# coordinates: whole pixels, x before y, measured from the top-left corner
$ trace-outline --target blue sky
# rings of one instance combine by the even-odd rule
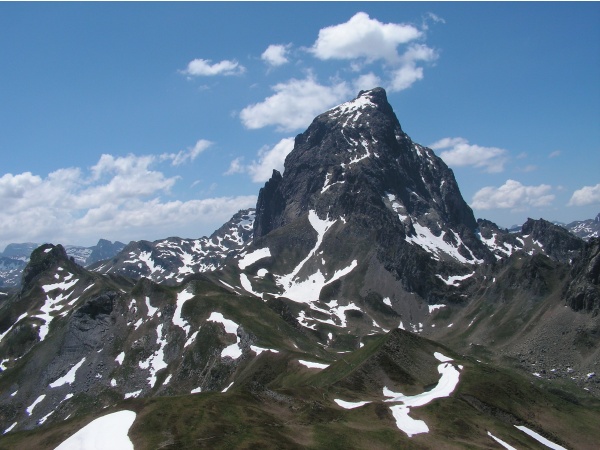
[[[416,142],[432,147],[454,171],[463,195],[477,215],[507,227],[533,217],[566,222],[594,217],[600,210],[600,3],[586,3],[317,2],[299,3],[42,3],[0,3],[0,202],[0,249],[10,242],[45,242],[92,245],[101,237],[120,241],[208,235],[240,208],[254,206],[259,189],[274,168],[280,169],[295,135],[305,130],[314,116],[357,95],[359,89],[383,86],[405,132]]]

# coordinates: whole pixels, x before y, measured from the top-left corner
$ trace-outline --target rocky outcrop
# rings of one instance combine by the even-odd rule
[[[571,273],[572,280],[569,284],[565,294],[566,303],[573,309],[577,311],[585,311],[597,316],[600,311],[600,239],[593,237],[587,244],[578,258],[574,261]]]
[[[125,247],[124,243],[118,241],[112,242],[105,239],[100,239],[96,245],[92,249],[91,253],[85,262],[85,265],[91,265],[96,262],[114,257],[118,253]]]
[[[529,237],[540,244],[545,254],[554,259],[563,262],[568,262],[584,248],[585,242],[581,239],[568,232],[564,228],[542,219],[536,220],[529,218],[523,226],[521,231],[521,235]]]

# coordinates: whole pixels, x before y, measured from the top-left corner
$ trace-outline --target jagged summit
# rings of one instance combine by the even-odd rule
[[[314,210],[321,219],[339,217],[364,223],[365,228],[393,228],[396,235],[431,250],[431,246],[422,241],[422,236],[436,240],[449,251],[434,251],[439,259],[448,257],[462,261],[480,261],[486,258],[486,251],[476,236],[477,223],[471,210],[462,197],[452,171],[446,165],[432,150],[413,142],[403,131],[382,87],[362,92],[353,100],[342,104],[316,117],[306,131],[296,137],[294,149],[286,158],[284,174],[275,173],[259,194],[254,232],[255,241],[272,231],[288,224]]]

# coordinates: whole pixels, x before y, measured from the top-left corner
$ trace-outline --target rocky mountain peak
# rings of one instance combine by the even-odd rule
[[[34,250],[31,254],[29,262],[23,271],[22,276],[22,292],[30,288],[32,283],[41,275],[48,271],[57,267],[61,264],[68,265],[74,264],[70,259],[62,245],[44,244]]]
[[[415,143],[404,133],[383,88],[377,88],[367,91],[361,91],[357,97],[316,117],[306,131],[296,137],[293,151],[286,158],[283,176],[276,172],[259,194],[254,240],[258,240],[273,230],[287,225],[314,210],[320,219],[340,217],[360,223],[367,229],[379,228],[383,224],[391,222],[397,236],[418,239],[422,234],[430,235],[460,249],[458,258],[475,261],[485,258],[486,251],[475,236],[477,225],[471,209],[462,198],[452,171],[446,165],[432,150]]]
[[[522,226],[521,234],[525,237],[529,237],[540,244],[546,254],[554,259],[562,261],[568,261],[578,254],[585,247],[585,242],[572,234],[564,228],[543,219],[536,220],[529,218]]]

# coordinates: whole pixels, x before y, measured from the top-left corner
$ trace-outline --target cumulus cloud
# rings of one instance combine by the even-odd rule
[[[189,161],[193,161],[203,152],[207,149],[213,144],[211,141],[201,139],[196,142],[194,146],[176,153],[165,153],[161,155],[161,160],[171,160],[171,164],[174,166],[180,165]]]
[[[261,58],[264,61],[269,65],[273,67],[280,66],[285,64],[289,62],[286,55],[290,46],[289,44],[287,45],[271,45],[262,53]]]
[[[185,70],[181,71],[184,74],[190,76],[210,76],[223,75],[227,76],[244,74],[246,68],[234,60],[225,60],[212,64],[211,60],[203,59],[195,59],[190,62]]]
[[[176,235],[193,224],[194,229],[203,224],[214,224],[215,228],[227,220],[240,209],[255,206],[256,196],[228,197],[187,201],[163,200],[177,181],[178,177],[168,177],[151,166],[161,159],[153,156],[122,156],[102,155],[96,164],[89,169],[71,168],[60,169],[45,176],[35,175],[29,172],[18,174],[5,174],[0,177],[0,221],[3,227],[0,246],[13,242],[50,242],[68,244],[92,243],[102,237],[110,239],[145,239],[150,235],[155,238]],[[164,231],[164,236],[155,235]]]
[[[310,50],[313,55],[321,60],[338,59],[354,59],[363,58],[369,62],[382,59],[391,63],[399,60],[397,48],[400,44],[405,44],[422,36],[422,32],[412,25],[404,24],[382,23],[375,19],[371,19],[367,13],[359,12],[346,23],[331,26],[321,29],[317,39]]]
[[[423,68],[417,65],[420,62],[434,62],[438,57],[438,53],[434,50],[422,44],[410,46],[400,59],[401,63],[399,67],[391,71],[391,79],[388,88],[391,91],[401,91],[406,89],[416,82],[423,78]]]
[[[225,175],[230,175],[238,173],[248,173],[253,181],[262,183],[269,180],[274,169],[283,173],[285,159],[289,153],[293,150],[294,144],[294,138],[284,138],[272,147],[268,146],[261,148],[258,153],[258,159],[253,161],[249,165],[244,165],[242,156],[231,161],[230,166]]]
[[[360,76],[352,82],[355,90],[355,91],[368,90],[381,85],[381,80],[378,76],[371,72]]]
[[[383,70],[387,79],[384,84],[378,79],[376,83],[370,85],[362,84],[367,88],[372,88],[378,85],[384,85],[390,92],[397,92],[408,88],[423,77],[423,67],[418,64],[436,61],[439,55],[437,51],[421,43],[412,42],[424,38],[424,33],[413,25],[407,24],[383,23],[371,18],[365,12],[359,12],[345,23],[324,28],[320,30],[317,40],[309,51],[316,57],[322,60],[350,60],[351,69],[355,71],[361,70],[362,66],[361,62],[370,63],[377,61],[383,61]],[[428,20],[443,22],[439,17],[433,15]],[[400,46],[404,46],[404,51],[399,53]],[[423,30],[427,28],[424,21]]]
[[[442,150],[439,155],[449,166],[454,167],[471,166],[482,169],[486,172],[493,173],[502,172],[507,159],[507,151],[503,149],[494,147],[485,147],[473,144],[469,144],[468,140],[461,137],[456,137],[452,138],[444,138],[430,145],[433,150]]]
[[[262,102],[247,106],[240,113],[240,117],[245,127],[251,129],[256,129],[268,126],[276,126],[278,130],[287,132],[308,126],[315,116],[331,107],[343,102],[352,92],[347,83],[343,82],[334,83],[330,86],[319,84],[313,76],[309,75],[305,80],[292,79],[287,82],[277,84],[271,88],[276,92]]]
[[[555,196],[549,192],[553,189],[550,185],[542,184],[538,186],[526,186],[517,181],[509,179],[501,187],[485,187],[476,192],[471,203],[472,208],[481,210],[498,209],[525,210],[531,207],[536,207],[549,206],[553,201]]]
[[[289,137],[283,139],[270,149],[267,145],[260,149],[258,155],[258,161],[254,161],[248,166],[248,170],[253,182],[266,182],[271,176],[273,170],[275,169],[283,173],[285,159],[289,153],[293,150],[294,144],[294,138]]]
[[[307,126],[315,115],[346,100],[358,91],[383,86],[393,92],[405,90],[424,77],[422,64],[434,62],[438,57],[437,51],[415,40],[424,38],[424,33],[412,24],[383,23],[369,17],[365,12],[358,12],[347,22],[321,29],[315,42],[307,51],[321,61],[337,60],[348,61],[348,68],[357,74],[353,81],[334,81],[327,85],[319,84],[312,74],[303,80],[293,79],[271,86],[275,93],[262,101],[248,106],[241,111],[240,118],[245,127],[255,129],[274,125],[281,131],[289,132]],[[269,63],[284,63],[286,47],[272,45],[262,54],[262,58]],[[379,76],[371,67],[366,69],[368,65],[378,63]]]
[[[573,193],[571,198],[568,203],[568,206],[583,206],[598,203],[600,203],[600,183],[594,186],[585,186],[577,190]]]

